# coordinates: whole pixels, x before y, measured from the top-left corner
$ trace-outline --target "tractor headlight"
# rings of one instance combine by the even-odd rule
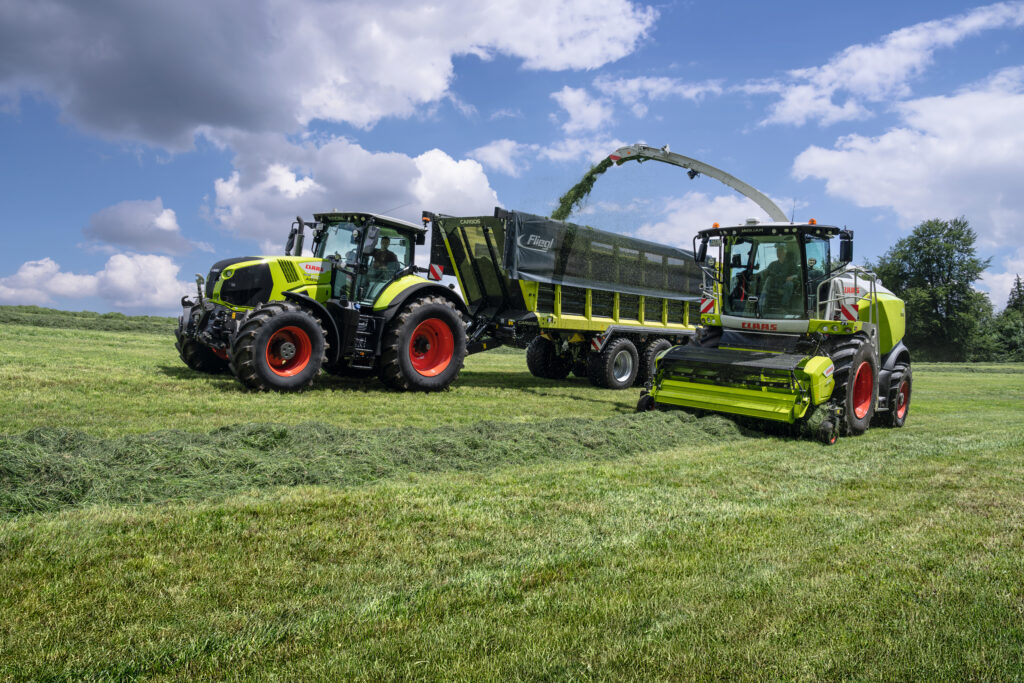
[[[234,272],[232,269],[226,269],[221,275],[221,279],[225,280],[229,279],[233,276]]]

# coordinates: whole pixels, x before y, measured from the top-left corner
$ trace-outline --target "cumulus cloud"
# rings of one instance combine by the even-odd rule
[[[88,130],[176,149],[188,148],[197,130],[216,128],[249,131],[295,131],[314,118],[368,127],[385,117],[409,117],[421,107],[450,97],[454,56],[473,55],[485,60],[500,55],[520,60],[525,68],[539,70],[593,69],[631,53],[656,20],[656,11],[628,0],[509,0],[487,3],[470,0],[448,0],[427,5],[414,0],[396,0],[385,3],[309,0],[282,3],[271,0],[227,0],[215,3],[191,0],[169,3],[140,3],[127,0],[90,4],[68,0],[13,0],[0,4],[0,98],[14,103],[23,93],[40,93],[56,101],[66,116]]]
[[[797,156],[792,170],[797,179],[818,178],[825,181],[827,192],[863,207],[890,207],[905,228],[930,218],[966,215],[979,233],[981,246],[1024,245],[1019,227],[1024,221],[1024,197],[1018,188],[1024,173],[1024,130],[1019,123],[1024,119],[1024,66],[998,72],[986,81],[951,95],[910,100],[895,106],[903,124],[877,136],[850,135],[839,138],[832,149],[812,146]]]
[[[599,135],[590,137],[570,137],[539,149],[537,157],[556,162],[565,162],[583,160],[593,163],[600,161],[619,148],[628,144],[621,140],[604,135]]]
[[[761,220],[769,220],[762,209],[745,197],[737,195],[723,195],[711,196],[701,192],[691,191],[680,197],[668,199],[662,205],[664,209],[660,220],[642,224],[636,231],[636,236],[650,240],[687,248],[692,247],[692,239],[697,231],[711,227],[716,221],[722,225],[741,224],[748,218],[757,218]]]
[[[499,139],[471,151],[468,156],[478,161],[486,167],[495,171],[518,178],[529,167],[528,161],[524,158],[529,154],[534,153],[539,149],[538,145],[521,143],[508,139]]]
[[[212,216],[218,224],[241,237],[255,240],[278,251],[293,217],[334,208],[382,213],[418,223],[423,209],[452,214],[489,214],[499,202],[479,162],[471,159],[456,160],[436,148],[414,157],[399,153],[371,152],[344,138],[332,138],[294,143],[282,136],[234,134],[224,142],[236,151],[235,170],[230,176],[216,180]]]
[[[777,94],[779,98],[772,106],[764,123],[801,125],[816,119],[821,125],[870,117],[872,113],[866,105],[910,96],[909,83],[930,65],[937,50],[950,47],[964,39],[992,29],[1021,27],[1024,23],[1024,2],[1004,2],[976,8],[963,14],[906,27],[889,34],[875,44],[849,46],[824,65],[790,71],[787,78],[757,81],[735,88],[751,94]]]
[[[612,119],[613,107],[605,100],[592,98],[586,90],[566,86],[561,90],[550,95],[566,112],[569,118],[561,125],[564,132],[570,134],[596,130],[609,123]]]
[[[992,268],[982,274],[981,285],[988,291],[991,301],[996,309],[1000,310],[1004,308],[1008,300],[1010,291],[1018,275],[1024,278],[1024,246],[1013,252],[996,258]]]
[[[698,101],[708,95],[719,95],[724,91],[720,81],[714,80],[693,83],[667,77],[612,78],[605,76],[601,76],[594,80],[594,87],[608,97],[614,97],[623,103],[628,105],[636,116],[643,117],[647,112],[645,101],[663,100],[676,97],[693,101]]]
[[[89,223],[83,230],[83,234],[89,239],[134,250],[179,254],[185,253],[197,246],[205,247],[191,242],[182,235],[175,212],[169,208],[165,208],[161,197],[151,200],[127,200],[101,210],[90,217]]]
[[[26,262],[12,275],[0,278],[0,302],[11,304],[33,305],[50,305],[61,299],[78,299],[98,296],[118,307],[133,309],[149,308],[170,309],[176,307],[181,297],[191,289],[188,283],[177,280],[179,266],[166,256],[128,253],[111,255],[101,272],[90,274],[76,274],[63,271],[57,262],[49,258]]]

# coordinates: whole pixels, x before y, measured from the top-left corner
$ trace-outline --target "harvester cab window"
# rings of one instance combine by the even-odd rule
[[[727,241],[726,254],[728,296],[725,297],[724,312],[730,315],[759,318],[799,318],[804,315],[802,266],[800,246],[795,235],[770,235],[732,238]]]
[[[830,256],[828,240],[813,236],[808,234],[805,238],[804,248],[806,261],[807,283],[807,309],[810,314],[815,315],[818,307],[818,287],[825,280]],[[827,299],[827,292],[823,296]]]

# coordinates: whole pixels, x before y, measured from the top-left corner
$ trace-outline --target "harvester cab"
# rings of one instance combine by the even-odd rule
[[[247,387],[259,390],[293,391],[309,386],[322,368],[339,376],[379,376],[387,385],[400,389],[441,390],[457,378],[465,353],[465,304],[447,287],[419,276],[415,261],[415,247],[426,243],[424,227],[378,214],[358,212],[315,213],[312,223],[297,217],[289,235],[284,256],[230,258],[215,264],[205,282],[200,277],[197,300],[185,298],[177,332],[177,347],[183,361],[193,369],[206,372],[230,371]],[[310,229],[312,256],[302,256],[306,228]]]
[[[703,230],[694,237],[694,254],[704,273],[701,306],[701,329],[694,344],[674,347],[658,358],[654,380],[637,407],[641,410],[672,405],[794,424],[832,444],[839,434],[862,434],[872,423],[900,427],[906,420],[911,388],[910,354],[903,342],[905,323],[904,303],[881,285],[876,275],[853,265],[853,233],[849,230],[810,223],[759,223],[752,219],[743,225]],[[832,244],[838,237],[839,248],[833,259]]]

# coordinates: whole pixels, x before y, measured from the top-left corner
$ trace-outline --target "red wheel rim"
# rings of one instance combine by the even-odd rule
[[[852,400],[854,416],[858,419],[863,419],[868,413],[872,403],[873,397],[873,370],[869,362],[863,361],[857,370],[853,382],[853,400]]]
[[[266,347],[266,360],[271,371],[280,377],[290,377],[296,375],[306,368],[310,361],[312,353],[312,343],[308,334],[300,328],[295,326],[288,326],[276,331],[269,340]]]
[[[229,360],[228,354],[225,350],[212,347],[210,347],[212,352],[218,357],[224,360]]]
[[[409,354],[412,366],[421,375],[431,377],[438,375],[448,367],[454,354],[454,336],[448,325],[442,320],[435,318],[431,318],[421,322],[414,330],[409,341]]]
[[[905,378],[901,383],[896,397],[897,403],[896,414],[899,419],[904,419],[908,409],[910,397],[910,387]]]

